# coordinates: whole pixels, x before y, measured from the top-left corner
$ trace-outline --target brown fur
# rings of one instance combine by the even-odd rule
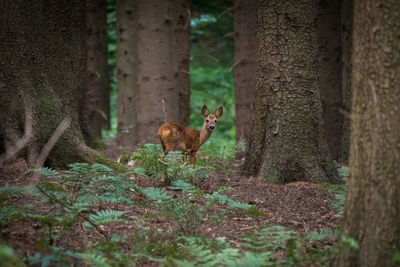
[[[204,105],[202,109],[202,113],[204,118],[204,122],[203,126],[200,130],[196,130],[192,128],[185,127],[175,122],[167,122],[159,128],[158,132],[161,142],[163,148],[163,152],[161,156],[161,160],[171,151],[181,151],[189,154],[189,159],[191,164],[195,163],[196,154],[201,145],[205,143],[209,138],[212,132],[216,127],[217,119],[221,117],[223,112],[222,107],[219,107],[214,115],[208,113],[208,108]]]

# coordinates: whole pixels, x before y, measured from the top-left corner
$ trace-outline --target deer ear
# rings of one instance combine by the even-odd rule
[[[206,105],[204,105],[202,109],[202,113],[203,117],[207,117],[209,114],[209,113],[208,109]]]
[[[219,118],[222,116],[223,112],[223,107],[222,106],[218,108],[215,114],[216,117]]]

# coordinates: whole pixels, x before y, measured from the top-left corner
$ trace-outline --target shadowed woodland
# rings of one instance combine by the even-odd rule
[[[199,0],[47,0],[3,0],[0,6],[0,266],[399,266],[400,259],[400,2],[395,0],[308,0],[304,1],[232,0],[203,1]]]

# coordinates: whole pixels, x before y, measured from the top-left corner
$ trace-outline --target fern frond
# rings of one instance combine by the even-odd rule
[[[83,253],[78,254],[81,256],[88,265],[98,267],[111,267],[111,265],[107,263],[107,259],[102,256],[102,255],[97,254]]]
[[[26,194],[27,194],[27,190],[23,188],[10,185],[7,184],[1,187],[0,188],[0,201],[4,201],[6,199],[19,196]]]
[[[322,229],[318,232],[315,231],[310,233],[307,237],[307,239],[313,241],[317,240],[321,240],[330,238],[334,238],[338,237],[340,233],[338,229],[336,228],[330,228],[326,229]]]
[[[89,216],[93,223],[94,223],[97,225],[105,224],[113,222],[118,222],[125,221],[119,217],[126,213],[126,211],[106,210],[102,210],[104,211],[99,211],[95,214],[92,214]]]
[[[281,226],[275,226],[270,226],[259,230],[254,232],[243,238],[241,242],[242,246],[248,249],[253,252],[273,251],[280,247],[283,247],[288,240],[294,237],[294,232],[286,230]]]
[[[153,201],[160,202],[164,202],[168,201],[172,199],[172,196],[168,195],[164,188],[142,188],[141,191],[147,198]]]

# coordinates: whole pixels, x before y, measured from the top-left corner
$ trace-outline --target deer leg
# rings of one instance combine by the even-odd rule
[[[198,151],[190,151],[189,156],[189,158],[190,164],[194,164],[196,160],[196,152]]]
[[[165,156],[169,153],[170,150],[166,148],[161,155],[160,159],[163,161]]]

